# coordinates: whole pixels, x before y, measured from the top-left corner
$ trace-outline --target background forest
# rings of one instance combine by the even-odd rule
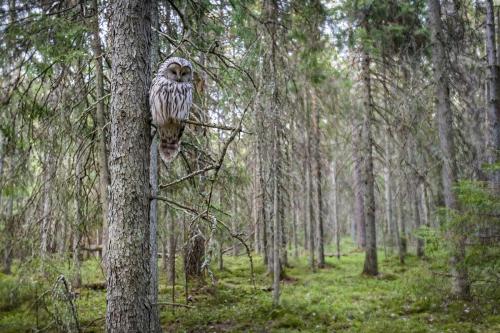
[[[201,0],[197,1],[131,0],[0,0],[0,332],[433,332],[500,332],[500,7],[492,0],[261,0]],[[151,124],[147,93],[159,65],[173,55],[189,59],[194,67],[194,101],[183,137],[181,153],[167,166],[158,156],[156,130]]]

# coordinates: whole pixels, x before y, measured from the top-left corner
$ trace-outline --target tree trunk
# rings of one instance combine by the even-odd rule
[[[386,221],[388,232],[388,243],[391,253],[395,245],[395,240],[396,236],[394,233],[393,203],[392,172],[392,168],[391,161],[392,153],[391,144],[389,136],[389,128],[388,125],[385,129],[384,137],[385,149],[384,181],[385,185],[385,205]]]
[[[337,176],[337,162],[335,158],[332,164],[332,168],[331,172],[332,176],[332,212],[333,224],[335,232],[335,239],[337,255],[337,259],[340,259],[340,226],[338,216],[338,199]]]
[[[455,150],[453,137],[452,120],[452,113],[449,96],[449,79],[446,66],[446,54],[442,26],[440,4],[439,0],[428,0],[431,34],[431,39],[433,44],[432,53],[432,60],[434,67],[434,77],[436,88],[438,128],[442,160],[442,175],[443,191],[446,208],[452,211],[458,210],[458,205],[455,194],[453,191],[453,186],[457,179],[457,170],[455,158]],[[465,245],[466,237],[465,233],[458,234],[450,233],[450,239],[453,253],[451,258],[453,289],[454,294],[462,299],[470,299],[470,286],[467,268],[464,263],[465,255]]]
[[[81,277],[81,271],[80,250],[82,237],[83,221],[83,211],[82,202],[83,198],[82,193],[83,189],[82,178],[83,176],[82,171],[82,166],[85,162],[81,153],[77,157],[75,175],[75,209],[76,213],[73,234],[73,271],[74,269],[73,287],[78,288],[80,287],[82,282]]]
[[[415,231],[418,232],[421,225],[420,203],[419,186],[417,180],[413,180],[412,189],[412,196],[413,206],[415,225]],[[424,257],[424,242],[422,238],[417,235],[416,238],[416,253],[419,258]]]
[[[186,248],[186,258],[185,256],[186,263],[185,268],[186,268],[185,272],[187,275],[188,279],[192,278],[202,280],[202,266],[204,254],[205,246],[205,240],[199,229],[197,225],[194,224],[189,226],[191,230],[188,230]]]
[[[238,199],[235,191],[232,196],[233,211],[233,215],[231,220],[231,224],[232,232],[235,234],[239,233],[238,232],[238,212],[237,214],[238,208]],[[238,256],[239,254],[239,241],[235,238],[233,238],[232,251],[233,256]]]
[[[373,114],[373,107],[371,93],[371,88],[370,65],[371,59],[366,50],[364,49],[362,63],[362,72],[364,84],[364,90],[365,94],[363,103],[364,105],[363,124],[362,137],[362,152],[364,156],[363,174],[365,189],[364,195],[366,226],[366,252],[363,273],[369,275],[374,276],[378,274],[377,249],[376,235],[375,212],[374,178],[372,152],[372,141],[371,126]]]
[[[222,271],[224,269],[223,248],[224,241],[223,236],[224,236],[222,232],[219,232],[218,239],[219,237],[218,248],[218,258],[217,256],[218,262],[218,267],[219,271]]]
[[[353,148],[352,152],[354,169],[353,170],[353,185],[354,195],[354,220],[356,232],[356,239],[358,248],[364,249],[366,245],[366,234],[365,211],[365,203],[364,201],[365,191],[362,172],[363,162],[359,148],[361,144],[361,138],[360,136],[361,132],[357,127],[357,125],[353,125],[352,132],[352,142]],[[358,121],[354,120],[355,124]]]
[[[149,179],[150,139],[150,118],[148,104],[148,93],[151,81],[150,60],[151,20],[151,2],[135,0],[114,0],[110,8],[111,16],[110,33],[113,37],[111,80],[111,140],[109,166],[111,184],[110,193],[108,247],[106,262],[107,280],[107,295],[106,324],[107,332],[152,332],[160,323],[152,322],[153,308],[150,297],[150,227],[149,223],[150,193]]]
[[[314,200],[313,177],[312,173],[311,160],[311,134],[307,130],[307,145],[306,168],[306,204],[308,231],[308,235],[309,265],[314,273],[316,269],[315,256],[315,223]],[[310,127],[308,119],[307,129],[311,128]],[[310,118],[309,113],[306,117]]]
[[[150,300],[152,305],[150,333],[161,332],[159,316],[159,309],[157,305],[158,301],[158,241],[157,237],[158,223],[158,200],[151,200],[150,204],[149,219],[150,224],[149,228],[150,236]],[[158,188],[159,166],[158,137],[153,136],[155,130],[151,129],[150,164],[150,169],[149,178],[151,189],[151,196],[156,197],[158,194]],[[156,65],[159,61],[159,36],[157,32],[151,34],[151,46],[150,61],[152,68],[156,68]],[[158,0],[151,0],[152,4],[151,17],[151,26],[159,30]]]
[[[280,239],[279,235],[281,229],[279,224],[280,220],[279,203],[280,203],[279,196],[279,172],[276,167],[273,173],[274,178],[273,185],[273,229],[274,233],[273,238],[273,295],[272,293],[273,303],[275,306],[279,304],[280,288],[280,278],[281,274],[280,259]],[[275,138],[274,148],[275,152],[274,151],[275,159],[279,155],[277,151],[279,149],[279,145],[277,143],[277,138]],[[277,135],[277,131],[275,128],[275,132]],[[277,127],[277,124],[274,125]]]
[[[168,272],[168,246],[167,237],[168,237],[165,233],[161,239],[162,253],[162,268],[164,272]],[[166,213],[163,215],[166,216]]]
[[[500,149],[500,86],[499,67],[497,63],[497,52],[495,38],[495,20],[493,0],[486,0],[486,46],[488,62],[489,78],[489,94],[487,118],[487,143],[488,145],[486,154],[488,163],[493,164],[497,163]],[[500,192],[500,170],[492,170],[487,172],[491,187],[496,193]]]
[[[166,221],[167,235],[168,260],[167,269],[167,279],[173,286],[175,285],[176,271],[175,273],[176,267],[176,243],[175,228],[174,215],[168,207],[166,207],[166,212],[165,217]]]
[[[301,173],[301,192],[305,194],[305,200],[301,201],[302,220],[303,236],[304,234],[303,246],[305,251],[309,250],[309,235],[308,228],[309,226],[310,212],[309,208],[310,204],[309,202],[310,198],[310,189],[308,169],[308,159],[306,155],[303,162],[303,169],[306,172]],[[307,154],[307,141],[305,150]]]
[[[6,144],[5,139],[3,135],[4,134],[0,132],[0,189],[1,189],[5,188],[3,186],[3,179],[4,165],[6,154]],[[0,213],[1,215],[2,199],[2,191],[0,190]]]
[[[499,53],[500,47],[500,38],[497,37],[500,36],[500,7],[497,7],[496,10],[496,48],[497,52],[496,55],[497,57],[496,62],[497,66],[500,66],[500,51]]]
[[[403,182],[404,172],[402,164],[402,158],[401,147],[397,147],[396,154],[397,166],[398,164],[399,168],[397,175],[396,182],[397,220],[394,226],[398,228],[398,233],[397,242],[399,239],[398,250],[400,263],[404,264],[405,257],[407,253],[407,245],[406,226],[405,203],[403,189]]]
[[[411,199],[412,203],[413,215],[415,225],[415,229],[414,234],[418,232],[422,224],[421,204],[420,187],[421,182],[419,178],[420,177],[417,170],[418,166],[417,156],[416,156],[418,147],[416,139],[413,133],[409,140],[408,151],[408,156],[411,163],[414,169],[412,173],[412,178],[409,183],[411,190]],[[424,242],[422,238],[415,234],[416,240],[416,253],[419,258],[424,257]]]
[[[218,233],[218,268],[221,272],[224,269],[223,254],[224,234],[221,230]],[[224,188],[221,188],[219,192],[219,205],[220,207],[224,207]]]
[[[263,111],[259,106],[259,110],[257,112],[259,125],[258,123],[258,127],[257,147],[258,155],[258,193],[259,197],[258,204],[258,216],[259,224],[262,236],[261,243],[262,241],[261,248],[263,255],[264,264],[267,265],[268,263],[268,248],[267,229],[267,225],[265,203],[267,199],[266,190],[266,185],[264,163],[265,158],[264,135],[264,128]]]
[[[3,232],[3,239],[5,243],[2,255],[2,272],[5,274],[10,274],[13,258],[13,248],[15,240],[15,231],[16,221],[14,215],[14,196],[10,195],[7,200],[5,212],[5,226]],[[8,178],[10,182],[14,181],[15,177],[15,171],[16,169],[15,160],[11,157],[8,169]],[[2,215],[1,206],[0,204],[0,217]],[[0,158],[3,160],[4,158],[3,154]],[[0,197],[2,196],[1,189],[0,191]],[[2,162],[2,169],[3,167],[3,161]],[[2,179],[0,175],[0,179]]]
[[[99,177],[99,191],[101,203],[102,217],[102,255],[104,259],[106,255],[108,231],[108,213],[109,203],[108,188],[110,184],[110,178],[108,164],[108,160],[106,144],[106,124],[105,115],[103,69],[102,61],[103,55],[101,44],[99,26],[99,12],[97,0],[93,0],[92,4],[95,11],[95,16],[92,21],[92,48],[94,56],[96,79],[96,122],[98,142]]]
[[[293,250],[293,254],[294,258],[298,258],[299,254],[298,249],[298,209],[296,201],[296,187],[295,182],[293,179],[291,185],[290,206],[290,210],[292,222],[292,232]],[[290,170],[291,172],[291,167]]]
[[[312,111],[314,112],[314,116],[312,120],[314,131],[314,155],[316,171],[315,169],[317,213],[317,244],[318,268],[325,268],[324,241],[323,209],[322,186],[322,181],[321,158],[320,150],[321,140],[320,141],[321,134],[319,126],[320,116],[315,93],[311,90],[312,104]]]
[[[52,221],[52,185],[54,169],[55,167],[51,149],[49,147],[48,150],[45,154],[44,172],[43,197],[42,224],[41,222],[41,236],[40,253],[43,261],[45,258],[49,249],[50,239],[50,233]],[[52,133],[53,131],[50,127],[49,131],[49,135],[52,139]]]
[[[253,177],[252,200],[252,217],[254,232],[254,250],[257,254],[261,254],[261,249],[260,245],[261,241],[261,230],[259,220],[259,201],[258,197],[260,192],[258,182],[259,182],[258,177],[258,154],[255,154],[255,162],[253,170]]]

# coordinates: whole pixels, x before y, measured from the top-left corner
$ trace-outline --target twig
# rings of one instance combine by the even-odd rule
[[[208,166],[203,169],[198,170],[191,173],[185,176],[167,184],[164,184],[159,186],[161,189],[169,187],[184,181],[205,172],[216,168],[216,165],[211,165],[209,166]]]
[[[66,299],[70,306],[71,312],[72,315],[74,320],[77,332],[82,332],[80,326],[76,309],[75,305],[73,301],[74,295],[71,293],[70,288],[66,279],[64,275],[60,275],[57,280],[53,288],[53,294],[56,290],[57,285],[61,282],[64,287],[64,295]]]
[[[200,215],[197,210],[193,208],[179,203],[165,197],[159,196],[152,196],[151,199],[154,200],[158,200],[163,201],[172,206],[175,206],[189,212],[194,215]],[[206,216],[201,216],[201,217],[210,221]]]
[[[198,126],[213,128],[224,130],[235,131],[241,132],[247,134],[253,134],[253,133],[245,131],[238,127],[238,128],[222,125],[217,124],[205,123],[195,121],[191,120],[184,120],[184,124],[185,123]]]

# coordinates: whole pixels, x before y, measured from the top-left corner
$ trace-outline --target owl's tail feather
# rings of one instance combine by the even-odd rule
[[[170,118],[164,125],[159,128],[160,142],[159,146],[159,150],[160,156],[165,163],[168,164],[176,157],[180,150],[180,139],[182,135],[184,128],[184,124],[177,119]]]

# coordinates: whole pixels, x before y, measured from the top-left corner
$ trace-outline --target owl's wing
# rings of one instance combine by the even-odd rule
[[[151,87],[150,91],[149,100],[153,123],[157,125],[157,126],[161,126],[166,123],[167,119],[167,114],[168,92],[162,80],[155,79]]]

